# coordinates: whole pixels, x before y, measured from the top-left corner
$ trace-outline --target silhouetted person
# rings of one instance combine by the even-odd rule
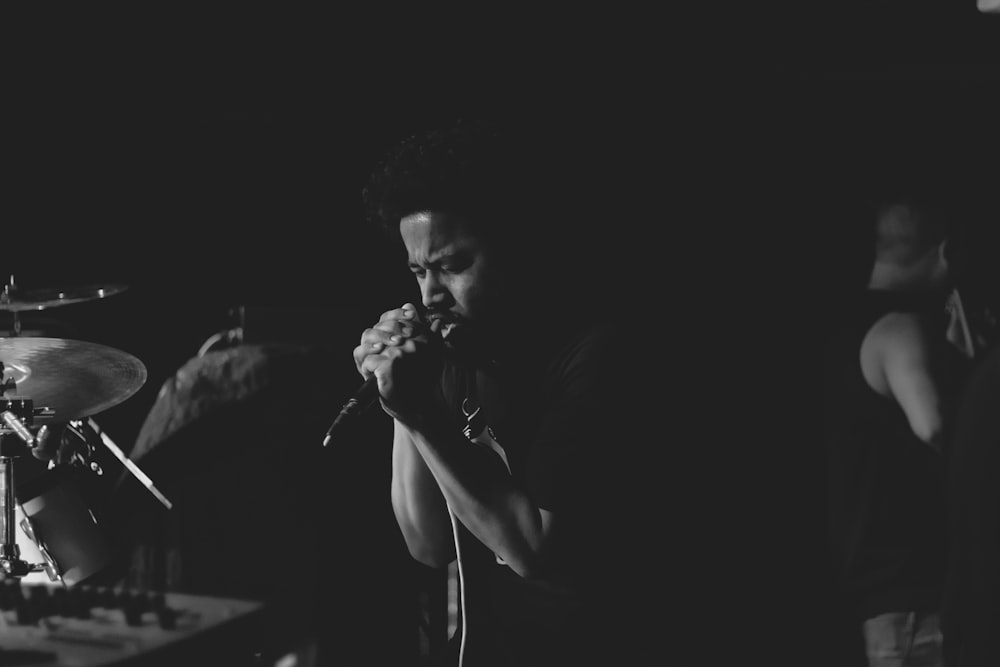
[[[869,665],[941,665],[940,613],[945,563],[944,453],[953,416],[953,404],[961,385],[966,359],[945,336],[949,326],[944,307],[950,286],[946,251],[951,213],[948,208],[913,196],[885,197],[875,209],[875,259],[866,290],[830,333],[827,345],[825,429],[828,449],[830,527],[840,592],[862,635]]]

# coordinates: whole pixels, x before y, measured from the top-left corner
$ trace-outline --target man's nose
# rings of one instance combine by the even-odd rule
[[[447,296],[447,292],[443,285],[434,272],[427,272],[421,288],[421,294],[422,304],[426,309],[439,304],[446,300]]]

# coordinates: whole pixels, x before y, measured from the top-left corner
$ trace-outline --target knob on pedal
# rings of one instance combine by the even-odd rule
[[[191,664],[205,664],[205,654],[225,656],[225,660],[210,664],[256,664],[245,660],[258,648],[263,608],[261,602],[96,586],[64,587],[46,583],[23,583],[18,580],[3,580],[0,587],[0,665],[58,664],[103,665],[162,663],[133,662],[139,654],[154,653],[170,645],[189,653]],[[234,629],[232,633],[216,633],[211,630],[224,625]],[[183,664],[190,661],[180,658],[170,664]]]

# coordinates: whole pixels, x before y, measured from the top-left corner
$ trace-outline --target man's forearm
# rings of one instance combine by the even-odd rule
[[[409,433],[413,443],[458,520],[475,536],[520,575],[528,576],[538,572],[543,557],[544,531],[541,512],[521,489],[515,485],[501,460],[485,447],[472,445],[460,434],[434,423],[424,423],[410,427],[400,426]]]
[[[418,561],[431,567],[441,567],[454,559],[454,540],[448,508],[437,482],[415,446],[409,434],[399,423],[394,421],[394,434],[392,456],[392,470],[391,497],[394,514],[410,553]]]

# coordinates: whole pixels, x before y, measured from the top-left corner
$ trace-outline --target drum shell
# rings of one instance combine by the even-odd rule
[[[27,495],[19,494],[20,515],[18,519],[19,541],[23,559],[31,563],[44,562],[43,548],[56,563],[56,573],[69,585],[83,582],[110,566],[114,560],[114,550],[104,528],[98,521],[98,517],[86,497],[81,477],[89,472],[70,468],[53,468],[34,481]],[[34,538],[39,544],[35,545],[22,524],[22,520],[28,521]]]

